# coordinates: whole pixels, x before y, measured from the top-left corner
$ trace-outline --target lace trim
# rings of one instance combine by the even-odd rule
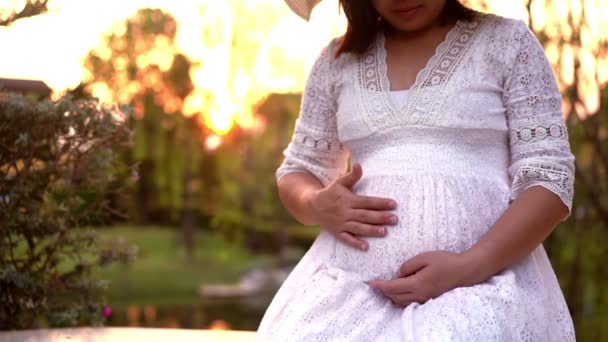
[[[529,128],[527,127],[519,130],[511,129],[511,144],[520,144],[549,139],[549,138],[560,139],[568,139],[567,129],[563,123],[555,123],[546,127],[541,125],[542,126],[533,127]]]
[[[429,65],[431,69],[424,68],[420,75],[420,79],[416,78],[416,85],[422,80],[426,80],[422,83],[422,87],[435,86],[446,82],[453,73],[463,56],[465,51],[470,47],[469,43],[473,37],[480,22],[474,19],[472,22],[464,22],[460,21],[456,24],[460,26],[460,30],[448,32],[448,38],[439,45],[436,50],[436,54],[431,59]],[[441,60],[437,63],[435,60]],[[453,39],[451,36],[455,36]]]
[[[333,139],[319,138],[317,139],[309,135],[299,135],[299,133],[296,137],[296,141],[309,148],[335,152],[343,150],[344,148],[343,144],[339,140]]]
[[[385,38],[383,33],[379,33],[369,50],[360,57],[358,63],[357,78],[355,85],[359,94],[361,105],[364,109],[366,123],[375,130],[381,130],[393,127],[397,125],[422,124],[431,124],[440,118],[436,115],[430,116],[429,113],[435,113],[444,102],[446,98],[443,93],[446,85],[471,47],[474,40],[488,16],[478,12],[477,17],[471,22],[459,20],[437,47],[435,53],[418,73],[409,93],[408,100],[405,107],[399,108],[393,104],[390,94],[390,84],[387,73],[386,52],[384,46]],[[430,87],[437,87],[432,93],[425,90]]]
[[[541,185],[559,196],[562,201],[568,208],[570,212],[572,207],[574,189],[573,185],[574,181],[573,176],[569,173],[562,172],[558,170],[554,170],[550,169],[531,166],[521,166],[513,177],[511,200],[513,200],[522,192],[526,189],[534,185]]]
[[[423,69],[420,78],[423,81],[421,86],[416,85],[416,90],[420,90],[418,96],[414,96],[412,100],[408,102],[407,107],[403,121],[411,122],[417,124],[425,124],[429,125],[433,124],[439,120],[443,111],[440,109],[448,98],[445,93],[448,82],[455,71],[461,64],[461,62],[470,50],[475,37],[479,34],[480,28],[487,18],[487,15],[480,15],[471,22],[459,21],[458,29],[449,33],[451,33],[443,44],[438,47],[438,54],[434,56],[429,64],[428,71]],[[436,87],[432,92],[424,91],[424,88],[431,86]]]
[[[358,62],[357,79],[354,86],[359,94],[360,105],[363,110],[363,117],[369,127],[375,130],[380,130],[388,125],[386,124],[395,118],[389,108],[391,107],[387,97],[379,96],[386,89],[386,85],[383,85],[383,79],[381,75],[386,72],[386,63],[380,62],[387,55],[382,53],[376,46],[378,43],[377,38],[372,44],[369,49],[364,55],[360,57]],[[388,115],[390,118],[383,118],[383,115]]]

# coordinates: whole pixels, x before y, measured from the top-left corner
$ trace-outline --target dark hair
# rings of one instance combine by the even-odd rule
[[[359,54],[364,53],[370,46],[379,30],[383,27],[378,13],[372,5],[371,0],[340,0],[340,4],[347,18],[348,24],[347,30],[342,39],[339,47],[336,52],[336,58],[342,53],[351,52]],[[466,7],[458,0],[446,0],[441,19],[443,25],[452,20],[461,20],[472,21],[475,11]]]

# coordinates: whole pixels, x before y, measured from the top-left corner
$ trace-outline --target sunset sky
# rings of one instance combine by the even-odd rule
[[[199,111],[198,107],[205,106],[216,125],[228,130],[234,121],[246,126],[252,124],[251,107],[268,93],[300,91],[305,81],[308,70],[322,46],[345,30],[345,19],[338,14],[338,0],[323,0],[308,23],[291,13],[282,0],[169,1],[165,0],[50,0],[49,13],[31,18],[19,20],[8,28],[0,27],[0,41],[3,47],[0,77],[34,79],[44,80],[57,94],[76,85],[86,78],[81,61],[91,49],[100,46],[103,34],[113,30],[120,30],[122,22],[141,8],[161,8],[176,18],[179,26],[176,41],[178,49],[194,61],[203,62],[190,73],[197,89],[186,102],[185,114],[193,114]],[[567,4],[580,7],[581,1],[554,0],[548,8],[532,8],[535,22],[542,25],[550,19],[560,21]],[[231,38],[238,22],[243,29],[260,31],[258,47],[250,51],[235,51],[231,46]],[[528,20],[522,1],[487,0],[487,10],[504,16]],[[606,3],[599,1],[585,1],[592,28],[586,36],[597,40],[607,28],[606,21],[599,23],[601,10],[606,11]],[[232,53],[247,53],[255,63],[249,66],[235,65],[231,57]],[[601,65],[588,65],[594,70],[599,68],[600,78],[608,79],[608,69]],[[214,104],[204,104],[201,100],[205,91],[214,93]],[[1,1],[0,10],[12,6],[17,8],[22,1]],[[558,51],[549,45],[546,52],[556,65]],[[213,42],[206,42],[202,34],[205,28],[214,34]],[[95,95],[106,101],[113,100],[99,90]],[[474,8],[482,1],[470,0]],[[572,50],[572,54],[585,52]],[[565,75],[573,72],[564,69]],[[564,79],[568,81],[571,77],[567,75]],[[588,87],[598,87],[595,83]]]
[[[258,5],[265,3],[276,7],[282,18],[270,17],[267,24],[276,27],[272,34],[266,38],[268,43],[285,49],[288,55],[303,60],[305,69],[323,43],[339,32],[343,24],[343,19],[338,18],[337,7],[332,5],[330,0],[320,4],[309,24],[290,12],[281,0],[193,1],[142,0],[133,1],[117,0],[50,0],[50,13],[31,18],[19,20],[8,28],[0,27],[0,40],[4,46],[0,68],[0,77],[40,79],[48,83],[56,92],[77,85],[84,76],[81,64],[82,59],[90,49],[101,44],[102,34],[115,28],[141,8],[159,8],[165,10],[176,18],[179,24],[177,39],[178,47],[194,59],[203,60],[206,49],[202,38],[203,24],[215,25],[219,33],[236,20],[248,20],[248,18],[234,18],[231,14],[233,8],[254,3]],[[211,8],[211,18],[205,18],[202,7]],[[293,76],[300,79],[304,70],[292,70]],[[18,1],[9,1],[9,3],[21,3]]]
[[[185,112],[198,112],[200,106],[207,105],[200,100],[204,91],[213,91],[214,101],[208,111],[214,125],[222,131],[227,131],[235,120],[245,126],[252,126],[251,107],[267,94],[273,92],[293,92],[301,89],[308,71],[316,55],[324,44],[344,30],[345,20],[338,15],[337,2],[327,1],[319,5],[314,15],[308,23],[293,14],[283,2],[278,0],[258,0],[186,1],[174,2],[159,0],[120,1],[116,0],[50,0],[49,13],[31,18],[19,20],[7,28],[0,28],[0,41],[5,48],[0,65],[0,77],[44,80],[58,94],[77,85],[87,77],[82,65],[82,60],[91,49],[101,45],[103,33],[119,30],[126,19],[142,8],[160,8],[175,17],[178,23],[177,48],[195,62],[202,62],[200,68],[196,68],[190,73],[197,89],[186,103]],[[250,29],[266,32],[259,37],[261,47],[254,51],[238,51],[251,55],[256,64],[246,70],[238,65],[231,65],[231,34],[237,21],[251,22],[255,26],[243,25]],[[263,18],[235,17],[236,9],[265,16]],[[213,42],[204,42],[203,29],[213,32]],[[102,91],[96,91],[95,95],[106,101],[113,101]],[[256,7],[264,7],[264,11],[256,11]],[[9,1],[14,5],[20,1]]]

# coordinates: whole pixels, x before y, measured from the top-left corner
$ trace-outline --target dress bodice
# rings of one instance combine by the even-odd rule
[[[561,96],[551,67],[540,43],[523,21],[479,13],[470,21],[460,20],[448,33],[406,93],[392,93],[388,82],[384,36],[380,31],[365,53],[358,55],[347,53],[335,58],[335,52],[339,45],[339,38],[332,40],[320,54],[310,73],[302,100],[301,112],[296,123],[292,140],[284,152],[286,158],[277,171],[277,178],[292,171],[310,171],[325,185],[346,171],[348,161],[367,161],[370,169],[405,172],[416,169],[443,172],[450,168],[454,172],[466,171],[479,175],[492,175],[511,183],[511,201],[530,186],[539,185],[555,193],[571,211],[573,197],[574,161],[561,108]]]

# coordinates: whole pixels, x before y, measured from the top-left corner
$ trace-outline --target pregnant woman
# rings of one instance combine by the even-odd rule
[[[575,339],[571,317],[552,267],[542,244],[555,227],[570,216],[573,196],[574,166],[555,76],[540,43],[523,21],[471,10],[454,0],[339,0],[349,24],[345,35],[330,41],[319,55],[307,80],[292,140],[284,151],[285,158],[276,173],[279,194],[284,205],[301,224],[321,226],[322,231],[273,298],[256,332],[259,341],[571,341]],[[319,0],[287,0],[292,9],[305,18]],[[347,171],[349,156],[353,166]]]

